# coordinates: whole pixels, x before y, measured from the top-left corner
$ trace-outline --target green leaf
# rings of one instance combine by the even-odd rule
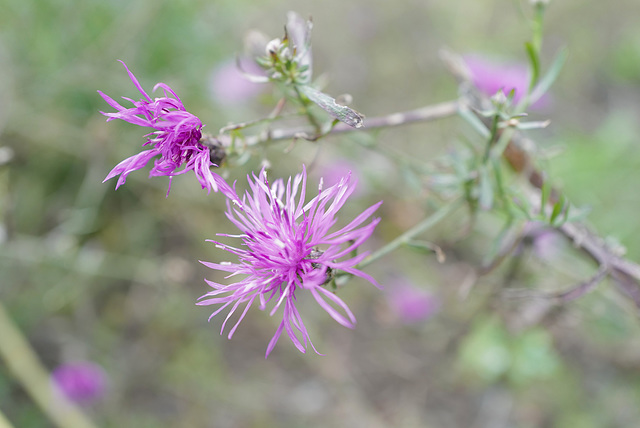
[[[478,198],[481,209],[485,210],[489,210],[493,207],[494,195],[493,187],[491,183],[490,176],[486,167],[487,166],[482,166],[479,170],[479,196]]]
[[[540,63],[537,49],[534,46],[532,42],[526,42],[525,47],[531,66],[532,74],[530,84],[530,89],[533,89],[537,82],[539,77],[540,69]]]
[[[559,198],[559,199],[554,206],[550,217],[549,222],[552,226],[556,226],[556,220],[560,214],[562,214],[565,210],[567,203],[567,201],[565,197],[561,194]]]
[[[544,121],[520,122],[516,125],[516,128],[520,130],[524,130],[539,129],[545,128],[550,124],[550,120],[546,120]]]
[[[422,253],[429,254],[435,253],[439,263],[444,263],[446,257],[442,249],[437,245],[431,242],[419,240],[410,240],[405,243],[405,245]]]
[[[364,126],[363,120],[364,118],[360,113],[346,106],[338,104],[334,98],[308,85],[298,85],[297,88],[310,100],[328,113],[328,114],[354,128],[360,128]]]
[[[545,75],[541,79],[531,93],[529,99],[529,103],[533,104],[545,94],[556,80],[567,58],[567,53],[566,49],[562,49],[557,55],[549,69]]]
[[[481,136],[485,138],[489,138],[491,134],[489,130],[485,124],[472,112],[467,108],[461,107],[458,111],[459,116],[469,123]]]
[[[545,211],[546,206],[549,200],[549,195],[550,197],[552,187],[549,183],[549,180],[544,180],[541,191],[541,193],[540,212],[544,213]]]

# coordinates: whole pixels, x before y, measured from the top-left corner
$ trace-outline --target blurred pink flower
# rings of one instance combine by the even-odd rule
[[[366,192],[366,182],[362,178],[358,168],[354,162],[344,159],[338,158],[329,162],[323,162],[323,164],[319,166],[315,175],[322,177],[324,186],[328,187],[339,183],[342,178],[347,175],[351,175],[354,179],[358,181],[358,185],[353,194],[355,196],[359,196]]]
[[[441,302],[437,297],[426,291],[413,286],[403,281],[398,281],[394,284],[389,286],[388,297],[389,304],[392,310],[399,319],[405,324],[415,324],[427,320],[440,310]]]
[[[106,389],[106,375],[103,369],[99,366],[90,362],[81,361],[59,365],[52,373],[51,379],[56,391],[62,394],[66,399],[79,404],[90,404],[103,396]]]
[[[481,91],[490,97],[502,89],[506,96],[513,88],[515,91],[513,102],[517,104],[527,92],[530,81],[530,75],[528,67],[525,64],[516,62],[503,62],[491,60],[483,56],[471,54],[464,56],[464,60],[471,74],[473,84]],[[550,101],[549,96],[545,94],[531,106],[535,108],[543,108],[548,105]]]
[[[255,97],[263,91],[266,85],[252,82],[244,76],[242,71],[239,69],[235,60],[226,62],[221,65],[212,72],[210,80],[210,90],[214,100],[224,104],[239,104]],[[244,57],[239,59],[240,65],[243,71],[255,75],[264,75],[264,72],[260,66],[249,58]]]
[[[553,229],[540,223],[533,222],[528,224],[525,230],[526,235],[532,240],[532,249],[535,256],[542,260],[549,261],[557,257],[560,253],[564,244],[563,238]]]

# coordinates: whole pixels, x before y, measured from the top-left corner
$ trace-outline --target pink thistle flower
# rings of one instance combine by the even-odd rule
[[[255,62],[246,57],[242,57],[235,61],[229,61],[216,68],[211,76],[210,83],[210,90],[216,100],[231,105],[237,105],[242,103],[255,97],[264,91],[265,86],[258,83],[253,82],[246,77],[247,73],[259,76],[265,75],[263,69]]]
[[[52,372],[51,381],[56,393],[62,394],[67,400],[80,404],[88,404],[97,400],[104,395],[107,385],[107,377],[103,369],[92,362],[79,362],[67,363],[59,366]]]
[[[148,141],[143,145],[152,147],[122,161],[112,169],[103,182],[120,175],[117,182],[116,189],[125,183],[129,173],[142,168],[153,158],[159,156],[148,176],[170,176],[170,181],[167,196],[170,190],[172,177],[193,170],[202,188],[217,191],[222,178],[210,171],[210,166],[218,166],[211,162],[209,149],[201,143],[203,125],[200,119],[186,110],[181,100],[169,86],[163,83],[156,84],[152,91],[161,88],[165,96],[153,99],[144,91],[136,78],[123,61],[120,61],[124,66],[136,88],[144,97],[138,101],[125,97],[121,97],[135,106],[127,109],[99,90],[98,92],[109,105],[118,111],[113,113],[100,112],[108,117],[107,121],[118,119],[140,126],[152,128],[156,130],[146,135]],[[184,165],[183,170],[177,170]]]
[[[482,92],[491,97],[501,89],[507,95],[511,90],[515,90],[513,102],[517,104],[527,93],[530,81],[530,75],[528,67],[524,64],[516,62],[502,62],[494,61],[478,55],[465,55],[464,60],[471,74],[473,84]],[[544,95],[531,106],[537,108],[543,108],[548,105],[550,100],[548,95]]]
[[[306,352],[307,340],[316,352],[296,306],[296,293],[303,291],[309,292],[326,312],[341,325],[353,328],[356,322],[355,316],[344,302],[325,286],[339,270],[361,277],[378,286],[373,278],[355,267],[367,256],[367,252],[354,256],[354,252],[372,233],[380,219],[376,218],[364,226],[360,226],[380,205],[382,201],[368,208],[342,229],[331,233],[330,229],[336,222],[336,214],[356,187],[349,174],[335,185],[323,190],[321,179],[318,194],[305,205],[306,171],[303,167],[303,172],[285,184],[281,178],[269,186],[264,168],[258,176],[248,177],[250,188],[241,201],[235,197],[236,208],[228,202],[227,218],[242,232],[238,235],[218,235],[242,239],[242,249],[213,241],[218,247],[238,256],[239,263],[224,262],[220,263],[201,262],[207,267],[230,273],[227,277],[244,276],[238,282],[226,285],[205,280],[214,289],[200,298],[198,305],[222,304],[209,319],[231,305],[229,312],[222,325],[221,335],[228,320],[241,304],[245,304],[244,310],[228,335],[229,340],[256,299],[261,310],[265,310],[268,303],[275,300],[270,316],[283,306],[283,319],[267,347],[266,356],[272,351],[284,330],[300,352]]]
[[[440,300],[430,293],[414,286],[403,280],[394,282],[394,286],[389,288],[389,304],[392,310],[402,323],[407,324],[415,324],[427,320],[437,313],[440,308],[441,304]]]

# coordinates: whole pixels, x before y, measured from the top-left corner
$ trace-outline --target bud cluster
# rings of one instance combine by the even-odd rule
[[[256,58],[256,62],[266,71],[268,77],[272,80],[281,82],[287,84],[298,84],[305,83],[309,80],[310,74],[310,68],[308,64],[304,64],[302,60],[305,56],[304,47],[300,48],[293,43],[286,33],[282,40],[278,38],[271,40],[266,46],[265,51],[265,56]]]

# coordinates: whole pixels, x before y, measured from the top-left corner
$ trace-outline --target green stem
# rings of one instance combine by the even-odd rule
[[[537,1],[534,6],[534,17],[532,23],[532,44],[537,54],[539,54],[541,50],[543,37],[543,21],[545,9],[545,4],[541,1]]]
[[[364,267],[393,251],[402,245],[406,244],[413,238],[434,226],[453,212],[461,205],[463,199],[458,199],[442,207],[430,216],[426,218],[415,226],[404,233],[363,260],[357,267],[359,269]]]
[[[9,421],[4,415],[0,409],[0,428],[14,428],[12,424]]]
[[[493,146],[496,141],[498,132],[498,126],[500,117],[499,114],[495,114],[493,118],[489,137],[483,158],[483,163],[487,163]]]
[[[54,424],[61,428],[95,428],[94,424],[86,417],[78,407],[66,400],[61,396],[54,395],[49,379],[49,374],[42,365],[31,347],[0,302],[0,355],[4,360],[9,370],[22,385],[27,392]],[[0,428],[3,422],[0,418]]]

